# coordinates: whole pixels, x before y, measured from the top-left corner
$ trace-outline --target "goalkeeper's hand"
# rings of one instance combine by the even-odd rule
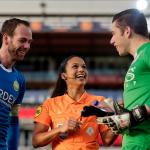
[[[91,105],[92,106],[84,106],[84,107],[81,113],[81,116],[86,117],[94,115],[97,117],[102,117],[107,116],[114,115],[114,112],[108,112],[103,109],[101,109]]]
[[[102,123],[106,124],[110,127],[113,132],[117,134],[122,132],[122,130],[130,127],[130,128],[135,126],[139,124],[148,118],[148,114],[146,110],[146,107],[144,106],[139,106],[135,108],[130,111],[120,106],[119,107],[120,111],[121,112],[116,115],[111,116],[109,117],[97,118],[98,123]]]

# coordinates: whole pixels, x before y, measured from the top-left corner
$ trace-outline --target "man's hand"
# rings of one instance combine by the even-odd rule
[[[113,115],[115,113],[113,112],[108,112],[102,109],[98,108],[94,106],[84,106],[84,107],[81,113],[81,116],[86,117],[94,115],[97,117],[101,117]]]
[[[144,106],[139,106],[135,108],[130,111],[122,107],[115,102],[114,109],[115,107],[116,115],[111,116],[109,117],[97,118],[98,123],[102,123],[106,124],[110,127],[113,132],[118,133],[122,132],[122,130],[130,127],[133,127],[139,124],[145,120],[147,119],[148,115],[146,109],[146,107]]]

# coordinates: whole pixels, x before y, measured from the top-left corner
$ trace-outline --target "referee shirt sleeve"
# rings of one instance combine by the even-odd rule
[[[49,103],[47,102],[50,100],[46,100],[42,105],[38,106],[34,117],[34,122],[37,123],[35,122],[39,123],[49,126],[50,126],[51,122],[51,118],[49,114],[49,108],[48,107]]]

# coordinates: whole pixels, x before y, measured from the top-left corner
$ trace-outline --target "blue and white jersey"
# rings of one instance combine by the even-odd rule
[[[25,81],[24,76],[13,67],[12,70],[9,70],[5,68],[1,63],[0,65],[0,147],[6,146],[7,133],[9,125],[9,116],[11,109],[14,104],[21,104],[24,95],[25,89]]]

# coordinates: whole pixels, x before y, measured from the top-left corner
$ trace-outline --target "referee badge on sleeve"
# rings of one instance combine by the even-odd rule
[[[40,115],[42,111],[42,106],[38,106],[36,110],[35,117],[36,117]]]

